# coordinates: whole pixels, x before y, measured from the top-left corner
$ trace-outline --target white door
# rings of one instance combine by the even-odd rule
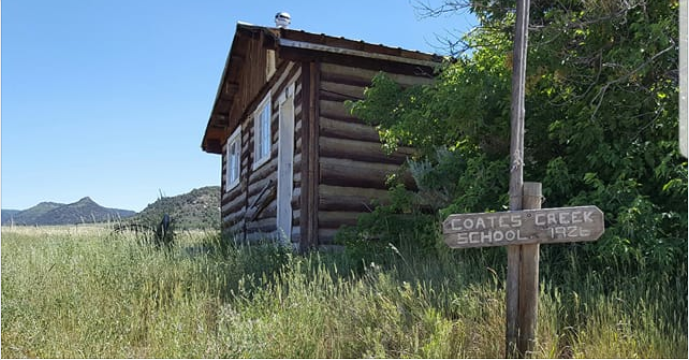
[[[294,85],[290,85],[279,98],[279,122],[278,155],[277,212],[277,223],[278,235],[281,240],[287,244],[291,243],[292,220],[292,206],[291,206],[293,187],[294,130]]]

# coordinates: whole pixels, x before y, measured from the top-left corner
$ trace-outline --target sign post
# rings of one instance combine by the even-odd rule
[[[536,342],[539,294],[539,271],[540,249],[539,243],[520,245],[521,251],[518,298],[518,302],[519,306],[517,314],[517,348],[518,354],[526,354],[534,349]],[[541,209],[542,195],[542,184],[534,182],[525,182],[523,186],[523,194],[522,201],[524,210]],[[533,220],[534,224],[540,224],[547,223],[547,216],[545,216],[546,220],[537,222],[535,220],[536,214],[532,214],[530,218],[527,213],[526,220]]]
[[[523,210],[506,212],[459,214],[450,215],[443,223],[443,235],[445,243],[451,248],[468,248],[498,246],[507,246],[517,254],[518,266],[515,272],[517,276],[517,280],[507,279],[507,325],[513,324],[514,328],[506,333],[507,357],[524,357],[534,348],[536,336],[539,284],[539,256],[540,244],[548,244],[589,241],[596,241],[604,232],[604,214],[597,206],[582,206],[541,209],[541,183],[527,182],[523,186]],[[515,308],[510,312],[509,299],[515,300]]]

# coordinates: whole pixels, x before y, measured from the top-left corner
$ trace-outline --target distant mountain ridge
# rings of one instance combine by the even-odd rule
[[[87,223],[94,223],[114,221],[130,217],[136,214],[135,211],[102,207],[89,197],[85,197],[74,203],[66,204],[51,202],[42,202],[28,209],[20,211],[12,210],[7,211],[3,210],[1,219],[2,225],[61,225]]]
[[[162,197],[150,204],[139,213],[129,210],[106,208],[99,205],[89,197],[85,197],[74,203],[66,204],[51,202],[42,202],[26,210],[2,210],[2,225],[51,225],[68,225],[99,222],[119,222],[125,224],[130,224],[154,226],[160,222],[164,214],[168,214],[173,220],[177,229],[219,229],[220,223],[220,186],[208,186],[194,189],[187,193],[170,197]]]

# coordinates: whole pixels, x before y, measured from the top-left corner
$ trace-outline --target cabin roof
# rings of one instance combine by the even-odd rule
[[[223,140],[232,129],[228,129],[229,123],[228,115],[239,89],[239,78],[244,66],[251,66],[244,61],[247,55],[248,42],[263,38],[263,47],[283,53],[290,51],[297,54],[304,60],[325,55],[364,58],[375,61],[398,63],[425,68],[434,68],[444,59],[439,55],[423,53],[419,51],[368,43],[361,40],[355,40],[292,29],[265,27],[238,22],[233,41],[223,71],[216,96],[202,141],[202,149],[206,152],[220,154]]]

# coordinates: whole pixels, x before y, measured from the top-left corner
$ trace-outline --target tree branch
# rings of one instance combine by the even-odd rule
[[[674,42],[669,46],[662,50],[634,69],[626,74],[616,79],[609,81],[601,87],[595,97],[591,100],[590,105],[592,105],[598,99],[597,103],[591,117],[592,120],[597,113],[602,103],[605,94],[609,87],[613,85],[618,84],[628,79],[634,74],[638,72],[645,67],[650,64],[665,53],[675,48]]]

